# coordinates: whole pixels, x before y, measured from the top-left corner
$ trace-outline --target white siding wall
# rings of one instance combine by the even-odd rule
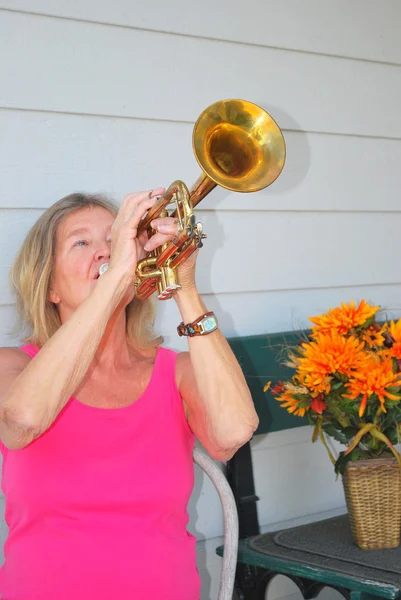
[[[309,316],[352,297],[379,303],[396,317],[401,313],[400,185],[401,141],[401,6],[398,0],[305,0],[250,0],[246,3],[220,0],[198,2],[150,0],[142,4],[127,0],[1,0],[0,5],[0,342],[8,345],[19,342],[7,334],[14,314],[6,280],[9,265],[27,230],[43,209],[70,191],[103,191],[119,199],[129,191],[166,185],[178,177],[191,184],[199,173],[191,148],[192,125],[205,106],[221,98],[242,97],[264,106],[284,129],[288,152],[286,167],[274,186],[253,195],[237,195],[218,189],[202,203],[198,212],[209,236],[199,260],[198,283],[208,305],[217,312],[226,336],[287,330],[304,326]],[[342,511],[345,499],[322,448],[311,444],[308,427],[253,440],[260,522],[266,528]],[[221,513],[216,493],[199,472],[190,509],[193,529],[199,541],[199,565],[203,581],[202,600],[217,598],[220,559],[213,554],[222,533]],[[173,301],[161,304],[158,323],[168,345],[178,350],[186,346],[174,333],[179,316]],[[295,589],[282,579],[274,584],[273,596],[293,595]]]

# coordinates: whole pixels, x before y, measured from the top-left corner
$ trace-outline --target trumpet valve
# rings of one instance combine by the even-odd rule
[[[181,288],[180,284],[178,282],[177,275],[175,271],[169,266],[164,266],[160,268],[161,274],[160,279],[158,282],[158,299],[160,300],[169,299],[175,292]]]

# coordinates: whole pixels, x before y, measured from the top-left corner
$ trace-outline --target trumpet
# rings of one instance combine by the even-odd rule
[[[251,102],[237,99],[219,101],[211,105],[202,112],[195,124],[192,137],[193,152],[202,172],[190,191],[181,180],[174,181],[140,222],[138,229],[138,234],[146,230],[149,237],[155,233],[150,224],[154,218],[169,216],[174,217],[179,225],[179,233],[176,238],[153,251],[144,259],[138,262],[136,272],[136,294],[138,299],[144,300],[156,292],[159,300],[170,299],[180,288],[177,267],[191,255],[197,248],[201,248],[205,237],[201,223],[196,222],[193,208],[218,185],[228,190],[239,192],[256,192],[272,184],[279,176],[284,166],[286,154],[286,147],[282,132],[272,117],[264,110]],[[171,214],[166,208],[173,205]]]

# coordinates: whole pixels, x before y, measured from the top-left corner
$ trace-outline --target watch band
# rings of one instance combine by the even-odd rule
[[[191,323],[185,324],[182,321],[177,328],[178,334],[180,336],[185,336],[192,337],[200,335],[205,335],[210,333],[214,331],[218,328],[218,322],[216,317],[213,311],[203,314]]]

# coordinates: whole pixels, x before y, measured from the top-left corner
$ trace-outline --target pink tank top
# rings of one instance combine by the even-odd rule
[[[8,600],[200,600],[200,583],[196,566],[195,538],[187,532],[188,517],[187,506],[194,484],[193,452],[194,436],[187,423],[175,379],[176,352],[159,347],[150,383],[143,395],[131,405],[118,409],[104,409],[87,406],[72,397],[54,423],[43,435],[24,449],[13,451],[2,446],[3,458],[2,487],[6,500],[5,518],[10,531],[5,545],[5,562],[0,570],[0,598]],[[39,350],[33,346],[23,348],[32,358]]]

